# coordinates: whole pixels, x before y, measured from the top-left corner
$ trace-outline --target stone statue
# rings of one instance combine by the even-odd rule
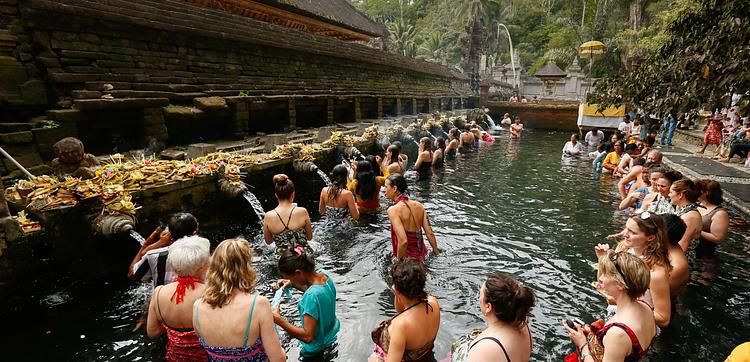
[[[83,179],[89,179],[94,177],[94,167],[99,165],[99,161],[91,154],[85,153],[83,143],[75,137],[68,137],[56,142],[53,146],[53,150],[55,157],[51,164],[56,176],[61,179],[67,176],[77,177]]]

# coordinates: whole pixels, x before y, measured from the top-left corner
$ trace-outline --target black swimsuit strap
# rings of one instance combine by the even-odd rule
[[[469,349],[473,348],[476,344],[483,340],[489,340],[493,341],[500,346],[505,356],[506,360],[506,361],[510,362],[511,361],[507,352],[502,343],[496,338],[491,336],[487,336],[480,339],[479,339],[473,343],[471,345]]]
[[[159,300],[159,296],[162,288],[162,286],[158,286],[157,289],[158,289],[156,292],[156,301],[157,311],[160,319],[162,323],[166,324],[165,320],[164,319],[160,310]]]
[[[426,312],[433,310],[432,306],[431,306],[426,298],[419,301],[399,312],[391,318],[388,322],[388,324],[397,317],[408,310],[419,305],[423,303],[426,305]]]
[[[293,206],[290,212],[289,217],[286,223],[285,224],[279,213],[277,210],[274,210],[277,215],[277,216],[284,227],[284,231],[291,230],[288,226],[291,220],[293,214],[293,210],[297,207],[295,206]]]

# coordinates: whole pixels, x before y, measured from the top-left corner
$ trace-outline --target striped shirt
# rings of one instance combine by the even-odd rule
[[[133,267],[133,279],[145,281],[152,280],[154,287],[166,284],[165,281],[170,282],[174,279],[175,276],[171,269],[167,267],[167,259],[169,248],[168,246],[148,251]]]

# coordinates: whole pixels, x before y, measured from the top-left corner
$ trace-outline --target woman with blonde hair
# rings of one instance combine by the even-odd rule
[[[168,338],[166,349],[166,361],[207,361],[207,353],[200,344],[197,336],[193,328],[193,304],[200,297],[204,290],[203,277],[208,265],[210,254],[209,250],[210,244],[207,239],[194,235],[182,238],[171,245],[167,259],[167,263],[172,271],[177,275],[174,282],[155,288],[150,301],[147,323],[147,333],[150,338],[156,338],[166,333]]]
[[[639,299],[651,285],[649,267],[638,257],[625,252],[607,251],[599,255],[598,278],[597,287],[612,298],[617,306],[617,310],[610,320],[600,328],[588,325],[582,326],[572,322],[563,322],[563,326],[576,346],[578,361],[638,361],[642,359],[651,345],[656,332],[656,327],[651,308]]]
[[[285,361],[286,357],[274,328],[273,317],[269,300],[255,293],[256,274],[252,267],[253,253],[248,241],[240,238],[224,240],[216,249],[210,261],[206,278],[206,285],[203,298],[196,301],[193,316],[193,323],[196,332],[199,336],[201,345],[207,350],[209,361]]]
[[[265,214],[263,222],[263,231],[264,239],[267,244],[276,243],[276,254],[280,255],[285,251],[300,246],[310,251],[311,250],[307,242],[312,239],[312,224],[308,211],[302,207],[297,207],[294,202],[295,192],[294,184],[288,176],[284,174],[275,174],[273,179],[275,194],[279,205],[271,211]]]

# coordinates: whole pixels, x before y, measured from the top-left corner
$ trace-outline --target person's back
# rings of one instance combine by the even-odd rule
[[[475,141],[475,137],[473,133],[472,133],[467,130],[467,131],[463,132],[460,137],[460,146],[466,148],[468,148],[472,146]]]
[[[477,343],[471,349],[468,356],[468,362],[494,361],[529,361],[531,357],[533,344],[529,327],[527,325],[519,329],[506,328],[484,332],[476,338]],[[496,342],[494,340],[500,341],[502,347]],[[506,352],[508,357],[506,360]],[[483,341],[479,342],[480,338]]]
[[[274,235],[278,235],[287,230],[295,231],[305,228],[306,221],[309,217],[309,214],[305,208],[296,206],[292,206],[288,207],[278,207],[265,215],[264,223],[267,223],[269,231]]]
[[[643,302],[639,302],[634,305],[638,307],[620,311],[623,308],[618,308],[618,312],[604,326],[613,325],[605,332],[606,338],[614,338],[623,342],[622,345],[635,345],[625,329],[615,325],[619,324],[625,326],[631,330],[637,338],[637,342],[643,351],[648,350],[656,334],[656,324],[652,310],[650,306]],[[633,346],[627,356],[633,356]]]
[[[345,219],[349,213],[354,220],[359,219],[359,213],[356,207],[354,195],[351,191],[347,190],[347,176],[348,172],[345,166],[341,165],[336,165],[331,173],[332,184],[328,187],[324,187],[321,191],[319,203],[319,211],[321,215],[327,215],[327,217],[341,221]]]
[[[263,222],[263,231],[264,239],[267,244],[276,243],[277,253],[281,253],[287,249],[299,246],[309,248],[307,241],[312,239],[312,226],[308,211],[304,208],[296,206],[293,202],[295,194],[294,184],[285,174],[278,174],[273,177],[275,188],[275,195],[278,201],[278,206],[273,210],[265,214]]]
[[[440,324],[440,305],[436,298],[428,295],[427,300],[429,307],[422,303],[404,311],[392,320],[388,329],[389,335],[393,336],[395,332],[405,336],[405,357],[410,351],[423,352],[420,350],[427,349],[432,350],[433,343],[437,336]],[[407,361],[410,359],[403,359]]]

